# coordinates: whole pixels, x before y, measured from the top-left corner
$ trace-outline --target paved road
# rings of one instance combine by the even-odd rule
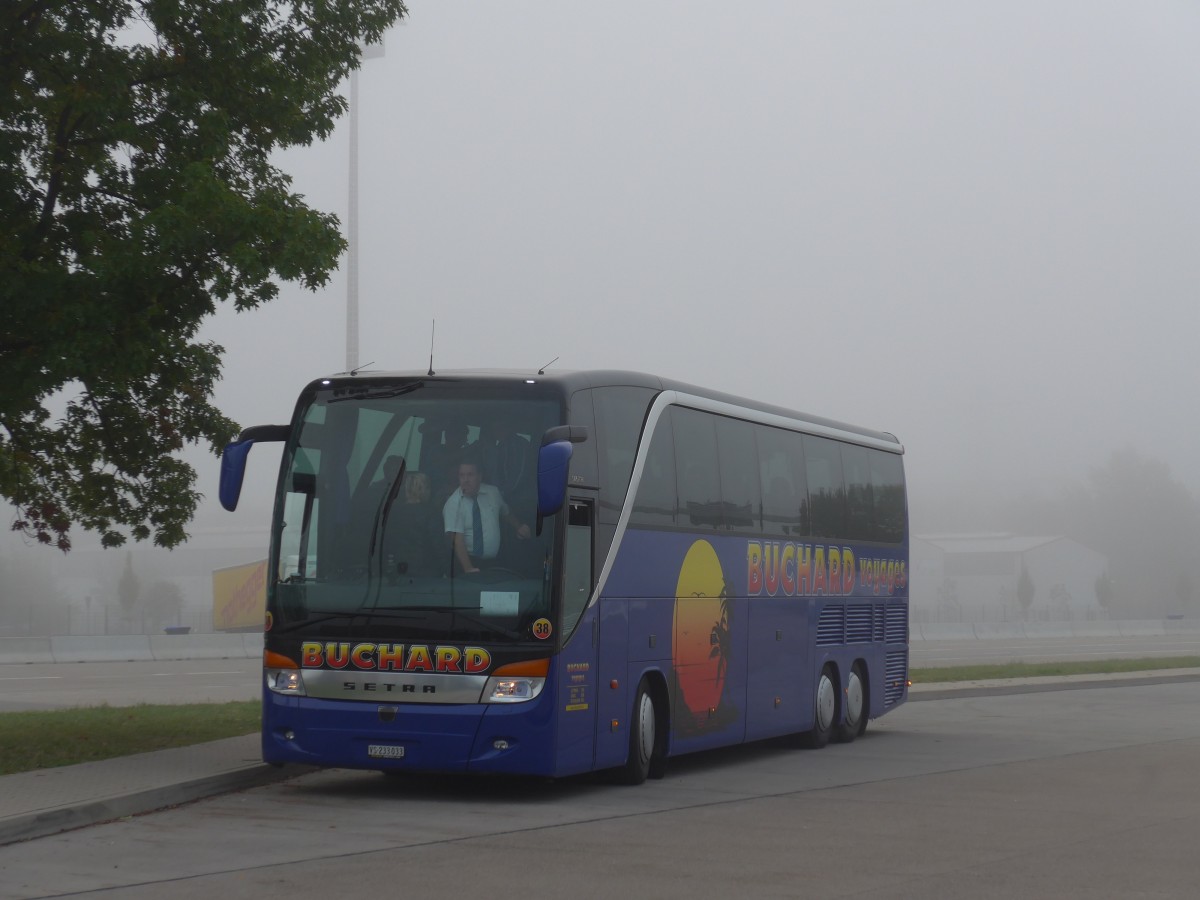
[[[655,898],[801,897],[910,898],[1193,897],[1200,872],[1194,837],[1200,830],[1200,781],[1193,772],[1200,753],[1200,681],[912,702],[877,723],[855,744],[802,752],[780,741],[676,760],[665,780],[627,789],[590,778],[553,782],[385,777],[372,773],[331,771],[140,817],[0,849],[0,897],[194,898],[332,895],[379,896],[499,895]]]
[[[919,667],[1001,664],[1014,661],[1031,662],[1094,660],[1100,659],[1184,656],[1200,656],[1200,634],[1174,634],[1168,635],[1133,637],[1106,636],[1088,637],[992,639],[984,640],[929,641],[914,642],[910,648],[912,666]]]
[[[174,704],[258,699],[260,695],[261,659],[237,659],[80,663],[46,663],[0,665],[0,712],[101,705],[124,706],[140,704]]]

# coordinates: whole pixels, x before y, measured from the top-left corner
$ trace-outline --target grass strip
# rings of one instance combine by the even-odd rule
[[[940,683],[1049,676],[1104,674],[1185,668],[1200,668],[1200,657],[1195,656],[1032,663],[1015,662],[1002,664],[919,668],[910,669],[910,678],[913,683]]]
[[[189,745],[256,732],[261,728],[261,705],[257,700],[216,704],[109,706],[83,707],[60,710],[7,712],[0,714],[0,775],[81,763]]]
[[[256,732],[261,728],[261,705],[259,700],[218,704],[110,706],[0,713],[0,775],[88,762],[199,743]],[[940,683],[1033,677],[1115,673],[1200,667],[1200,656],[1176,657],[916,668],[909,671],[912,683]]]

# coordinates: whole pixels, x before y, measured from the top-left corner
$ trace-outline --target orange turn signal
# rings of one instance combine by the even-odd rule
[[[542,658],[512,663],[499,667],[490,674],[494,677],[512,677],[516,676],[533,677],[547,677],[549,666],[550,658]]]
[[[273,651],[268,650],[264,650],[264,668],[277,669],[298,669],[299,667],[295,661],[283,655]]]

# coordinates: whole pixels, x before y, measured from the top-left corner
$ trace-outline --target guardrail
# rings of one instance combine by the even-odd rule
[[[263,639],[260,633],[237,633],[231,634],[163,635],[115,635],[0,638],[0,664],[124,661],[154,661],[204,659],[258,658],[262,656]]]
[[[225,634],[120,635],[0,638],[0,665],[11,664],[114,661],[163,661],[167,660],[257,658],[262,655],[263,639],[260,633]],[[910,638],[912,643],[1000,639],[1057,639],[1087,637],[1153,637],[1177,634],[1200,634],[1200,619],[1158,620],[1062,622],[962,623],[910,623]]]
[[[1126,620],[1063,622],[954,623],[910,623],[910,639],[914,642],[977,640],[1027,638],[1032,639],[1056,639],[1094,637],[1158,637],[1179,634],[1200,634],[1200,619],[1164,620]]]

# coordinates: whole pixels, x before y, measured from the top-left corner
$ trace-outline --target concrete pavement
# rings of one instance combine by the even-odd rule
[[[149,812],[219,794],[280,781],[312,770],[305,766],[272,767],[261,762],[257,733],[197,745],[65,767],[50,768],[0,777],[0,845],[46,836],[71,829]],[[910,688],[910,701],[941,699],[952,696],[1056,690],[1143,683],[1149,681],[1200,681],[1200,668],[1148,672],[918,685]]]
[[[92,824],[132,816],[218,794],[279,781],[309,770],[305,767],[272,767],[261,762],[259,733],[202,744],[75,765],[42,769],[0,777],[0,845],[47,835]]]

